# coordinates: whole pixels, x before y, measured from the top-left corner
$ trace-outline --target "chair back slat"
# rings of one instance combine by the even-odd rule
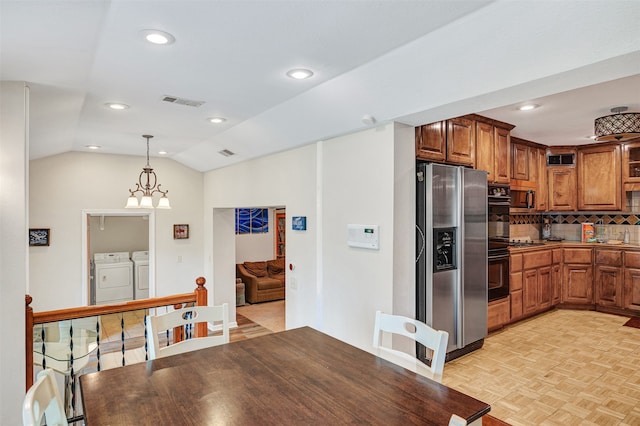
[[[46,417],[46,425],[68,425],[62,401],[57,386],[53,370],[49,369],[45,369],[38,374],[37,379],[33,386],[29,389],[24,399],[22,416],[23,418],[23,426],[40,426],[44,417]]]
[[[377,311],[375,321],[373,345],[377,355],[410,370],[441,382],[444,367],[448,337],[448,332],[434,329],[423,322],[403,316],[392,315]],[[382,345],[381,340],[383,332],[404,336],[423,345],[433,353],[430,367],[416,357],[395,349]]]
[[[229,339],[228,303],[218,306],[197,306],[180,309],[160,315],[152,316],[148,316],[146,322],[147,332],[149,359],[154,359],[176,354],[218,345],[228,343]],[[212,324],[217,323],[222,323],[222,334],[204,337],[200,337],[196,331],[196,338],[192,338],[180,341],[172,345],[161,347],[159,343],[159,333],[174,329],[178,327],[182,329],[184,327],[203,322]]]

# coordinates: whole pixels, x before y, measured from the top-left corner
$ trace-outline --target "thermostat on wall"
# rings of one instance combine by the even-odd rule
[[[374,225],[348,224],[348,246],[372,249],[379,249],[379,225]]]

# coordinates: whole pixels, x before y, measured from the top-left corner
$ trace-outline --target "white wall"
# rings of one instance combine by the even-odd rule
[[[0,328],[2,335],[0,342],[0,425],[21,425],[21,405],[25,388],[25,351],[24,344],[25,326],[24,295],[27,290],[28,272],[27,246],[28,176],[28,89],[23,82],[1,82],[0,87],[0,301],[2,305],[0,311]]]
[[[90,250],[92,258],[94,253],[125,252],[129,252],[129,256],[134,251],[143,251],[148,250],[149,242],[149,221],[147,216],[90,216]]]
[[[293,271],[287,269],[286,328],[308,325],[370,351],[375,309],[393,312],[395,297],[407,298],[396,303],[406,312],[413,311],[413,267],[415,213],[412,191],[414,156],[413,129],[390,123],[368,130],[210,172],[205,175],[205,221],[211,216],[209,209],[250,205],[285,205],[287,210],[287,262],[296,266]],[[346,246],[347,223],[380,224],[381,242],[380,250],[357,249]],[[233,267],[223,254],[216,254],[214,249],[210,268],[216,271]],[[215,230],[220,220],[211,220],[215,238],[205,244],[206,250],[230,243],[231,237],[221,240]],[[307,216],[307,231],[291,231],[291,216]],[[214,283],[216,296],[220,286],[231,304],[231,279]],[[399,255],[394,257],[394,236],[396,232],[404,237]],[[394,276],[404,277],[403,291],[394,291]],[[256,173],[262,177],[259,183],[251,179]],[[396,197],[396,185],[402,188]],[[399,165],[393,160],[398,154]]]
[[[287,216],[307,216],[307,231],[290,232],[291,221],[287,217],[287,262],[295,265],[294,272],[287,269],[286,308],[286,324],[288,329],[306,325],[319,326],[319,317],[315,313],[318,300],[321,296],[316,290],[316,234],[317,230],[316,211],[316,149],[314,145],[307,146],[235,165],[206,173],[204,177],[205,256],[207,262],[205,269],[208,276],[222,268],[227,270],[226,277],[235,276],[235,264],[228,262],[228,257],[214,252],[214,247],[224,247],[228,250],[234,250],[235,236],[232,231],[230,235],[214,230],[213,209],[230,209],[240,206],[285,206],[287,211]],[[216,300],[217,303],[227,302],[235,307],[235,291],[228,290],[235,287],[235,280],[228,279],[214,284],[214,293],[227,295],[225,300]],[[295,279],[297,288],[292,288],[290,279]]]
[[[123,209],[129,189],[133,186],[146,160],[142,157],[72,152],[31,161],[30,166],[30,195],[29,226],[51,228],[51,245],[47,247],[30,247],[30,292],[35,310],[47,310],[86,305],[88,301],[82,300],[81,291],[84,280],[82,273],[82,232],[83,210],[98,210]],[[195,287],[195,279],[203,274],[203,259],[202,174],[167,158],[152,158],[151,163],[162,185],[170,191],[171,210],[155,210],[156,274],[156,296],[193,291]],[[173,224],[190,224],[190,239],[173,240]]]

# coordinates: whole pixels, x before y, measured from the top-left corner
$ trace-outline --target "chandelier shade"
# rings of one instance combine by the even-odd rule
[[[141,137],[146,138],[147,150],[146,164],[139,176],[135,189],[129,189],[130,194],[127,200],[125,208],[144,208],[149,209],[154,208],[153,203],[153,194],[158,193],[162,195],[158,202],[157,208],[162,209],[171,209],[167,195],[169,190],[162,190],[161,185],[157,183],[157,178],[156,174],[150,166],[149,161],[149,139],[154,137],[151,135],[144,135]],[[142,195],[139,202],[136,193]]]
[[[627,107],[618,107],[610,109],[613,114],[595,119],[594,126],[595,141],[624,141],[635,138],[640,137],[640,113],[626,112]]]

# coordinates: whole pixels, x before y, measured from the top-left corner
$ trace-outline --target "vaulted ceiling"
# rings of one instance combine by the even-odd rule
[[[205,171],[392,121],[414,125],[469,113],[478,113],[516,125],[513,135],[550,145],[587,143],[595,118],[622,104],[640,112],[640,2],[608,1],[577,2],[495,1],[330,1],[326,0],[270,1],[112,1],[0,0],[0,79],[26,81],[30,88],[30,159],[71,151],[89,151],[88,145],[100,146],[99,153],[145,155],[144,134],[152,134],[151,156],[165,150],[167,156],[197,170]],[[160,29],[174,35],[175,43],[162,46],[143,41],[143,30]],[[287,78],[288,69],[310,68],[315,74],[305,81]],[[526,115],[515,108],[526,101],[541,105]],[[104,105],[112,101],[126,104],[130,108],[115,112]],[[165,101],[169,97],[201,103],[200,107]],[[207,119],[221,116],[227,120],[215,125]],[[224,149],[236,154],[228,158],[218,153]]]

